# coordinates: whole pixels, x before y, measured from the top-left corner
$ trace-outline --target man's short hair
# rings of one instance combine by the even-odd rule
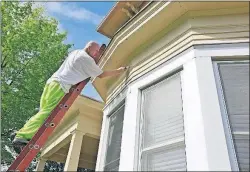
[[[98,44],[94,41],[89,41],[85,46],[85,48],[84,49],[90,48],[89,47],[93,44]]]

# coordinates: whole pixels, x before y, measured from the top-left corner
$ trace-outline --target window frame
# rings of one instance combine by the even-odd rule
[[[106,117],[106,123],[107,121],[105,129],[106,134],[105,135],[105,139],[102,144],[106,145],[102,148],[104,149],[102,157],[103,157],[101,169],[104,170],[105,166],[107,165],[106,162],[106,157],[108,148],[108,144],[110,135],[110,124],[111,116],[113,116],[115,112],[116,112],[122,108],[123,106],[124,108],[124,112],[123,116],[125,114],[126,106],[126,102],[124,97],[123,99],[116,103],[107,114]],[[119,159],[119,165],[120,163],[120,158]],[[121,157],[121,151],[120,153],[120,157]],[[124,119],[123,120],[124,122]],[[122,139],[121,140],[122,142]]]
[[[231,167],[233,171],[239,171],[239,164],[236,153],[231,126],[229,118],[228,113],[226,102],[223,89],[221,77],[218,64],[235,64],[245,62],[249,63],[250,61],[243,57],[244,58],[239,59],[233,58],[235,59],[214,59],[213,62],[213,67],[217,89],[218,96],[219,100],[220,107],[222,119],[223,119],[223,123],[226,139],[227,144],[228,148],[227,148],[229,155]]]
[[[184,117],[184,113],[182,109],[183,120],[183,124],[184,136],[183,138],[172,139],[171,141],[165,141],[161,143],[157,143],[156,145],[147,147],[148,148],[142,148],[144,147],[143,144],[144,143],[143,136],[143,131],[145,130],[145,126],[143,126],[143,119],[145,114],[142,112],[142,108],[144,99],[143,92],[144,90],[161,82],[177,74],[178,74],[180,78],[180,83],[182,88],[182,75],[183,69],[182,67],[178,67],[178,68],[159,78],[157,80],[147,84],[140,88],[140,103],[139,108],[140,106],[139,114],[140,118],[139,131],[140,133],[139,138],[140,142],[139,140],[140,145],[138,149],[139,150],[138,155],[139,159],[138,170],[140,171],[142,170],[142,166],[141,161],[143,154],[146,153],[146,154],[150,152],[159,150],[164,148],[168,149],[180,146],[180,145],[184,144],[184,148],[185,146],[185,134]],[[185,157],[186,155],[186,147],[185,149]],[[182,101],[182,107],[183,105],[183,99]]]
[[[138,105],[136,110],[133,114],[137,116],[136,117],[135,140],[134,147],[133,171],[140,171],[141,169],[140,152],[140,148],[139,144],[142,143],[140,134],[141,120],[141,113],[142,93],[141,89],[142,90],[147,87],[161,81],[170,76],[178,72],[183,71],[183,65],[189,61],[193,59],[195,59],[195,50],[191,47],[192,48],[188,49],[180,54],[171,59],[171,65],[168,65],[168,60],[165,65],[160,66],[154,71],[150,72],[148,76],[140,79],[136,82],[132,84],[129,88],[130,95],[127,96],[136,97],[136,99],[135,103]],[[181,76],[181,83],[183,79],[181,74]],[[126,106],[126,109],[131,107]],[[184,136],[185,134],[185,128],[184,130]],[[120,169],[123,170],[125,169]]]

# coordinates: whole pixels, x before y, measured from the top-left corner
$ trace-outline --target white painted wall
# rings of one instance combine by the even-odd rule
[[[105,146],[107,138],[108,128],[108,119],[107,114],[120,102],[126,97],[122,143],[121,147],[120,164],[119,171],[133,171],[138,169],[138,146],[139,142],[138,138],[139,118],[140,89],[166,75],[178,69],[183,68],[182,83],[185,133],[186,152],[187,160],[187,170],[200,170],[204,171],[221,170],[231,170],[228,151],[222,121],[215,81],[212,64],[212,58],[223,58],[227,57],[231,58],[236,57],[249,56],[249,52],[248,43],[241,43],[239,44],[230,44],[232,45],[223,44],[215,46],[198,46],[185,51],[177,58],[170,63],[150,73],[147,77],[141,78],[127,87],[128,91],[122,93],[121,98],[114,99],[113,102],[106,106],[104,110],[104,114],[102,131],[96,168],[98,171],[103,170],[106,148]]]

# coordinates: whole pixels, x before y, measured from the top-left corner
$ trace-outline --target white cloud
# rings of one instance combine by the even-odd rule
[[[51,16],[49,13],[48,9],[49,7],[50,9],[49,4],[45,4],[48,2],[34,2],[34,5],[33,3],[32,8],[36,9],[35,8],[43,7],[45,11],[44,10],[44,15],[47,16]],[[60,32],[61,33],[66,31],[66,30],[61,23],[60,23],[57,19],[58,23],[57,29],[58,27],[58,32]]]
[[[99,15],[84,8],[81,8],[76,5],[78,3],[74,3],[56,2],[36,2],[35,5],[35,7],[42,6],[44,6],[47,13],[51,15],[54,15],[66,17],[70,19],[81,21],[84,21],[92,23],[96,25],[100,23],[103,17]]]
[[[58,32],[60,32],[61,33],[66,31],[61,23],[58,23]]]

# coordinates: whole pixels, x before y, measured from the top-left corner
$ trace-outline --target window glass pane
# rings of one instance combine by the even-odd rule
[[[185,146],[184,142],[179,143],[182,137],[184,141],[184,125],[182,107],[181,89],[181,85],[180,72],[146,89],[142,91],[142,124],[143,122],[142,131],[142,158],[141,160],[142,170],[149,171],[155,170],[157,171],[180,170],[186,170],[186,165]],[[167,145],[171,143],[171,145]]]
[[[145,160],[143,166],[143,171],[186,171],[186,166],[185,149],[184,145],[179,145],[181,146],[174,147],[168,148],[170,149],[165,148],[161,149],[157,149],[153,151],[149,151],[148,153],[144,153],[143,158]]]
[[[221,83],[223,90],[224,98],[227,110],[227,112],[233,137],[235,150],[239,165],[240,170],[244,170],[249,171],[249,62],[222,63],[218,63],[218,67],[221,79]]]
[[[117,171],[119,167],[119,163],[121,147],[122,131],[123,127],[124,109],[124,105],[121,106],[121,107],[110,116],[110,121],[109,134],[107,144],[107,149],[105,165],[104,170],[107,171]]]

